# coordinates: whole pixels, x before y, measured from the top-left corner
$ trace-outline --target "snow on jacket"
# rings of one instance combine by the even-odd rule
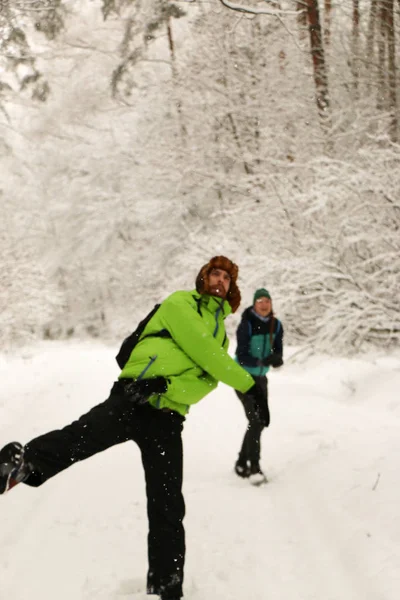
[[[228,355],[228,341],[225,330],[224,320],[231,312],[231,307],[227,302],[217,297],[200,294],[195,290],[175,292],[165,299],[158,310],[146,326],[137,345],[118,378],[131,378],[163,376],[169,380],[167,392],[163,395],[150,397],[149,402],[157,408],[169,408],[185,415],[191,405],[198,402],[215,388],[220,381],[244,393],[254,384],[253,378]],[[157,333],[166,330],[170,337],[157,337]]]
[[[237,346],[235,360],[248,372],[254,376],[265,376],[270,368],[259,363],[273,352],[282,356],[283,352],[283,329],[281,321],[274,317],[263,319],[259,317],[252,307],[249,307],[243,312],[241,320],[236,332],[237,338]]]

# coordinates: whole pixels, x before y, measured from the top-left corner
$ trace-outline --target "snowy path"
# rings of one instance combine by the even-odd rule
[[[400,451],[399,423],[400,417],[400,359],[382,358],[375,362],[311,360],[302,366],[290,365],[270,376],[272,425],[263,435],[263,465],[271,482],[262,488],[253,488],[233,474],[232,468],[245,425],[241,407],[233,392],[224,385],[193,409],[184,430],[187,555],[185,591],[188,600],[397,600],[400,587],[399,551],[400,545],[400,486],[398,478]],[[146,569],[146,530],[144,485],[138,449],[128,442],[78,465],[36,490],[22,486],[0,499],[1,517],[0,600],[144,600],[144,577]],[[89,344],[43,344],[20,360],[0,357],[0,375],[3,383],[0,398],[0,444],[15,438],[24,441],[46,430],[62,425],[104,398],[117,371],[113,363],[113,349]]]

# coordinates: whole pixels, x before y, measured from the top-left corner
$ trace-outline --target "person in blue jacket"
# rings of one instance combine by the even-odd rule
[[[235,467],[235,471],[238,476],[249,479],[254,486],[268,481],[260,466],[261,440],[261,434],[264,428],[269,426],[270,420],[270,415],[268,403],[268,385],[267,374],[271,366],[277,368],[283,366],[283,329],[281,321],[276,318],[273,313],[271,296],[267,289],[262,288],[255,291],[253,299],[253,304],[244,311],[236,333],[237,337],[237,346],[235,360],[254,378],[259,391],[257,395],[235,391],[243,405],[248,422],[247,428]]]

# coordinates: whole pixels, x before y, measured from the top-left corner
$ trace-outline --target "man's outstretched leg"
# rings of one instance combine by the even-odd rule
[[[36,488],[49,479],[77,462],[84,460],[112,446],[134,438],[141,426],[142,419],[150,408],[146,405],[140,406],[134,403],[124,395],[120,384],[116,383],[111,391],[109,398],[69,425],[59,430],[52,431],[36,438],[27,443],[25,447],[15,441],[6,445],[0,452],[0,495],[21,481]]]

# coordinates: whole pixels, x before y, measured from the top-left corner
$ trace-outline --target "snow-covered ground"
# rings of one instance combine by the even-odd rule
[[[400,588],[400,355],[343,359],[313,358],[300,365],[287,360],[285,367],[269,376],[270,389],[271,427],[263,433],[263,466],[271,481],[259,489],[236,477],[232,469],[246,425],[243,410],[233,391],[223,385],[191,410],[184,429],[187,554],[184,600],[398,600]],[[35,490],[22,485],[0,498],[0,600],[146,600],[145,589],[147,523],[145,513],[144,479],[138,449],[133,443],[126,443],[77,465]],[[0,355],[0,445],[15,439],[23,442],[52,428],[62,426],[105,398],[118,370],[114,360],[115,348],[86,343],[47,343],[25,350],[22,356]]]

